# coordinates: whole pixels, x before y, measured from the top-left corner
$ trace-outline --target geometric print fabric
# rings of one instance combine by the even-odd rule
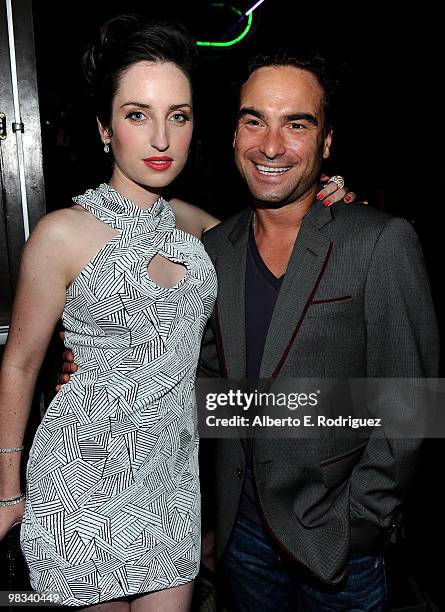
[[[160,197],[150,210],[142,209],[104,183],[73,200],[116,230],[118,234],[105,244],[68,287],[63,317],[66,345],[73,350],[79,369],[53,400],[39,426],[29,456],[26,506],[21,531],[21,546],[29,567],[33,590],[61,593],[64,605],[85,606],[132,594],[150,592],[187,583],[197,575],[200,556],[200,502],[198,468],[198,443],[194,383],[202,335],[216,298],[217,285],[215,270],[200,240],[176,228],[171,205]],[[150,278],[146,267],[155,254],[185,266],[186,274],[174,287],[160,287]]]

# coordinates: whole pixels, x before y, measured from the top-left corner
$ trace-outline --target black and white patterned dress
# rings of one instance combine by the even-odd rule
[[[168,202],[160,198],[148,212],[137,206],[104,183],[74,200],[119,233],[105,244],[69,286],[63,317],[66,345],[73,349],[79,369],[53,400],[38,429],[29,457],[26,507],[21,534],[22,549],[30,569],[31,584],[34,590],[62,593],[64,605],[83,606],[129,595],[154,591],[187,583],[197,575],[200,556],[200,501],[198,471],[198,445],[194,383],[203,330],[215,302],[217,286],[215,270],[199,239],[175,228],[175,216]],[[185,266],[185,277],[172,288],[160,287],[148,276],[147,265],[156,253]]]

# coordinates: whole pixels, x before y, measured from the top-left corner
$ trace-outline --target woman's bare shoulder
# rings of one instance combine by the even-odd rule
[[[83,230],[88,225],[93,225],[97,220],[91,213],[81,206],[74,204],[72,206],[56,210],[47,214],[40,219],[33,232],[47,232],[55,236],[62,235],[66,233],[71,235],[77,230]]]
[[[176,198],[173,198],[170,202],[171,205],[176,217],[178,229],[181,229],[195,235],[200,239],[204,232],[220,223],[220,220],[197,206]]]
[[[72,225],[74,223],[76,223],[79,213],[74,212],[72,208],[63,208],[65,209],[56,210],[45,215],[39,220],[31,234],[29,239],[38,239],[45,238],[56,239],[59,237],[63,237]]]
[[[70,207],[56,210],[45,215],[40,219],[31,233],[26,245],[26,251],[31,252],[36,250],[41,251],[48,251],[60,247],[64,247],[63,250],[69,249],[69,245],[74,243],[86,233],[91,227],[91,218],[95,219],[81,207],[77,205]]]

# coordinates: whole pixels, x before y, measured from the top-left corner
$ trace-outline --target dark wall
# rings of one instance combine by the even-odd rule
[[[433,4],[423,4],[415,12],[407,8],[387,10],[387,4],[379,1],[354,7],[344,5],[291,3],[286,0],[266,0],[254,14],[254,28],[240,45],[222,51],[201,49],[201,79],[197,89],[199,104],[197,111],[199,133],[202,139],[200,165],[186,172],[173,188],[173,193],[189,200],[224,218],[247,204],[246,193],[233,165],[231,146],[237,90],[245,75],[246,59],[255,52],[278,44],[320,50],[341,73],[343,86],[337,117],[333,155],[325,169],[329,173],[341,173],[346,177],[347,185],[372,204],[407,218],[413,223],[422,240],[439,316],[444,308],[440,293],[441,231],[443,219],[442,190],[445,183],[441,144],[444,134],[438,83],[440,72],[440,19]],[[63,12],[55,10],[54,4],[38,1],[33,4],[48,210],[69,204],[72,195],[108,178],[110,169],[104,156],[80,70],[80,58],[86,43],[104,20],[119,13],[132,11],[158,18],[176,19],[185,25],[196,39],[206,39],[224,32],[233,20],[232,12],[209,10],[209,0],[160,3],[80,0],[74,3],[64,3]],[[234,5],[245,10],[253,4],[250,0],[238,0]]]

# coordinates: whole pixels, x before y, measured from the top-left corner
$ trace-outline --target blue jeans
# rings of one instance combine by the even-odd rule
[[[230,612],[288,612],[303,611],[307,612],[324,611],[336,612],[343,609],[352,612],[366,611],[379,612],[385,610],[386,594],[386,582],[383,558],[358,555],[352,555],[349,563],[347,580],[339,589],[327,591],[321,586],[310,585],[297,568],[284,561],[271,543],[267,534],[261,526],[243,517],[238,517],[234,535],[223,561],[223,573],[230,601]]]

